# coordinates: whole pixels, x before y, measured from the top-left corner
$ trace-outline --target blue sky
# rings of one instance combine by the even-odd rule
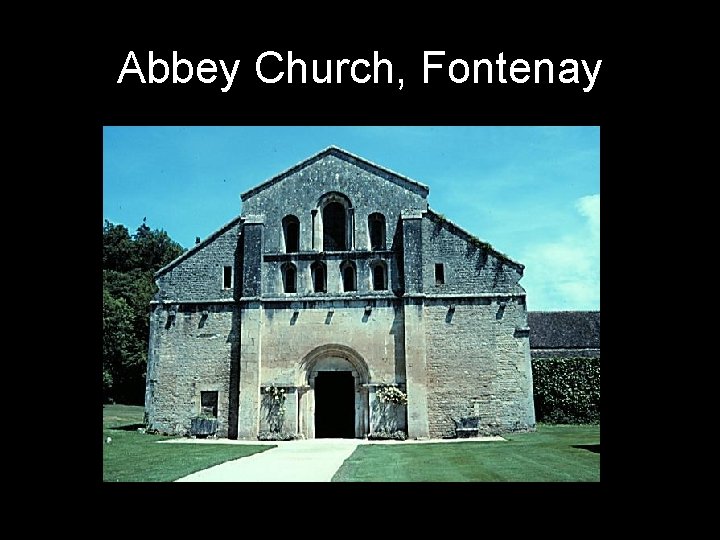
[[[527,267],[521,283],[528,292],[528,310],[570,310],[599,309],[600,127],[469,127],[463,126],[343,127],[121,127],[105,126],[103,136],[103,218],[126,225],[133,233],[146,216],[149,227],[163,229],[184,247],[192,247],[196,236],[203,238],[242,212],[239,194],[326,147],[334,144],[376,163],[430,186],[429,206]]]

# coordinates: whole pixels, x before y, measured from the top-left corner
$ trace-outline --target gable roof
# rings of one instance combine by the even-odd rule
[[[600,348],[600,311],[580,311],[534,312],[530,311],[528,315],[528,324],[530,328],[529,339],[531,349],[576,348]]]
[[[155,279],[159,277],[176,266],[181,262],[210,243],[218,237],[237,224],[244,217],[241,215],[234,218],[230,221],[211,234],[204,240],[186,251],[178,257],[157,271],[154,275]]]
[[[325,157],[330,155],[346,161],[380,176],[408,190],[425,197],[430,193],[428,186],[349,152],[339,147],[332,145],[274,176],[255,187],[241,194],[242,202],[279,182],[288,176],[304,168]]]

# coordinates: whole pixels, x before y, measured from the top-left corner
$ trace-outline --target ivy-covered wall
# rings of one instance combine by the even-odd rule
[[[548,423],[600,423],[600,357],[597,358],[532,358],[532,365],[536,421]]]

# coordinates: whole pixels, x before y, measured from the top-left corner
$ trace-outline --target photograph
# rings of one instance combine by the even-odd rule
[[[600,125],[126,125],[104,121],[102,128],[102,391],[102,482],[600,482]]]

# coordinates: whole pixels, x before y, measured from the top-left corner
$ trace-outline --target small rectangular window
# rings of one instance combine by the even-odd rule
[[[440,263],[436,263],[438,264],[435,264],[435,281],[436,285],[441,285],[445,283],[444,268],[444,264]]]
[[[201,391],[201,415],[208,416],[217,417],[218,407],[218,391]]]
[[[223,288],[228,289],[232,288],[232,267],[230,266],[224,266],[223,277]]]

